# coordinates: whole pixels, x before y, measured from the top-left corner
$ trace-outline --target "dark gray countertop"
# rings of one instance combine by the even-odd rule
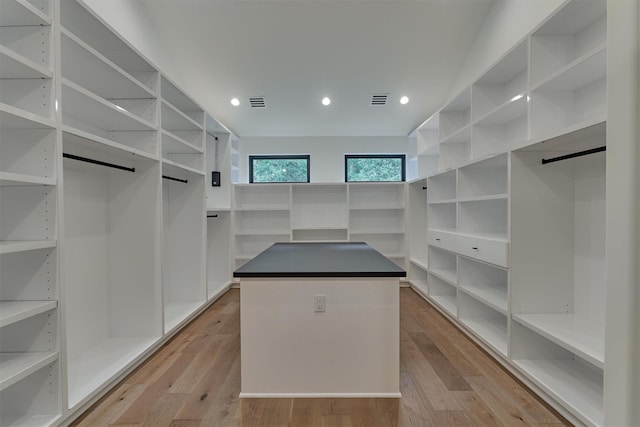
[[[338,277],[406,277],[406,272],[379,252],[363,242],[324,242],[322,243],[276,243],[258,255],[234,272],[234,277],[245,278],[277,278]]]

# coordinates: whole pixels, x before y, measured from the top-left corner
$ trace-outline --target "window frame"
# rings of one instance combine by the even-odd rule
[[[346,183],[356,183],[360,182],[365,183],[388,182],[406,182],[406,154],[345,154],[344,167],[344,177]],[[388,158],[401,159],[402,162],[401,167],[401,180],[397,181],[350,181],[348,175],[348,163],[349,159],[373,159],[386,159]]]
[[[249,167],[249,183],[254,184],[279,184],[306,183],[310,183],[310,155],[300,155],[297,154],[293,155],[248,155]],[[307,167],[306,176],[306,181],[284,181],[262,182],[254,182],[254,175],[253,177],[254,169],[253,160],[306,160]]]

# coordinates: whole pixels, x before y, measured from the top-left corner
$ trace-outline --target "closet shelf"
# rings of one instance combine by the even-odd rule
[[[528,104],[528,95],[524,94],[521,94],[505,102],[476,121],[475,124],[481,126],[505,125],[527,114]]]
[[[378,234],[405,234],[405,230],[402,228],[372,228],[368,229],[350,228],[350,234],[356,234],[360,235],[367,234],[371,235]]]
[[[2,45],[0,45],[0,78],[27,78],[50,79],[53,75],[52,71],[37,63],[25,57]]]
[[[14,253],[19,252],[34,250],[54,248],[57,246],[57,242],[54,240],[45,240],[41,241],[0,241],[0,254]]]
[[[0,26],[50,26],[52,21],[50,16],[47,15],[35,7],[26,0],[3,0],[2,5],[2,14],[0,14]]]
[[[471,124],[466,124],[466,125],[446,136],[440,140],[440,144],[454,144],[469,143],[471,138]]]
[[[113,99],[141,99],[156,98],[157,94],[134,77],[71,32],[65,28],[61,28],[63,51],[63,64],[70,63],[76,64],[80,63],[93,62],[91,69],[91,74],[90,78],[92,82],[96,82],[101,85],[101,90],[96,90],[97,94],[106,98]],[[77,73],[86,73],[87,70],[80,69],[76,70],[72,70]],[[69,43],[75,44],[75,48],[68,44]],[[84,59],[80,59],[80,55],[84,55]],[[64,67],[62,73],[66,75]]]
[[[439,205],[456,203],[457,199],[456,198],[452,198],[450,199],[446,199],[438,200],[428,201],[428,205]]]
[[[0,187],[5,186],[13,186],[36,185],[56,185],[56,177],[46,177],[29,175],[13,173],[9,172],[0,172]]]
[[[353,211],[360,210],[401,210],[405,208],[403,204],[373,204],[365,206],[350,206],[349,209]]]
[[[186,131],[201,131],[204,129],[202,125],[184,113],[179,109],[164,99],[162,99],[162,128],[171,131],[181,130]]]
[[[606,76],[606,43],[594,48],[579,58],[573,61],[531,89],[534,91],[574,91],[590,84],[597,80]]]
[[[84,139],[95,143],[105,147],[107,150],[112,149],[142,157],[155,161],[159,161],[159,157],[151,153],[133,148],[128,146],[81,130],[68,125],[63,125],[62,130],[64,134],[63,139],[69,139],[69,135],[80,144],[84,143],[78,139]]]
[[[446,282],[452,286],[457,287],[457,272],[454,270],[438,269],[430,268],[429,271],[431,274],[437,277]]]
[[[481,287],[472,285],[462,285],[458,288],[473,298],[499,312],[504,315],[507,315],[508,311],[508,300],[506,292],[506,287],[494,286],[490,286],[486,285]]]
[[[170,167],[168,168],[177,168],[180,170],[199,175],[204,176],[204,171],[200,169],[198,169],[185,165],[185,164],[163,158],[162,160],[163,168],[165,165]]]
[[[268,229],[270,230],[262,229],[257,229],[253,230],[239,230],[235,232],[235,236],[271,236],[284,235],[288,236],[290,233],[288,229]]]
[[[426,271],[428,270],[428,266],[427,259],[424,259],[410,258],[410,262],[414,265],[423,270]]]
[[[23,353],[13,352],[11,353],[0,353],[0,391],[1,391],[27,377],[38,370],[58,360],[58,352],[25,352]]]
[[[430,294],[430,298],[439,306],[451,315],[456,317],[457,307],[457,300],[456,296],[436,295]]]
[[[470,318],[461,318],[460,321],[473,331],[480,340],[484,341],[499,352],[506,357],[508,353],[507,332],[506,317],[504,324],[499,324],[498,322],[486,321]]]
[[[514,359],[513,362],[531,379],[545,391],[568,408],[573,409],[584,422],[593,425],[603,425],[603,388],[602,377],[573,359]]]
[[[54,309],[57,307],[57,301],[0,301],[0,327],[3,327]]]
[[[53,129],[56,125],[55,121],[6,104],[0,103],[0,128],[7,129]]]
[[[183,153],[192,154],[199,154],[203,153],[203,150],[198,148],[197,146],[172,132],[165,129],[161,129],[162,139],[162,152],[170,154],[185,154]]]
[[[562,313],[558,314],[513,314],[513,319],[522,325],[534,331],[599,368],[604,369],[604,327],[600,324],[569,313]]]
[[[458,201],[462,203],[467,202],[485,201],[494,200],[503,200],[508,199],[508,194],[504,193],[506,194],[493,194],[480,196],[468,197],[460,197]]]
[[[147,131],[156,129],[155,125],[117,105],[87,90],[63,77],[62,99],[63,109],[68,115],[84,122],[98,127],[106,131]]]
[[[491,233],[471,232],[457,231],[456,234],[460,236],[464,236],[494,241],[504,243],[508,243],[508,238],[506,234],[502,233]],[[437,230],[440,231],[447,231],[445,230]]]

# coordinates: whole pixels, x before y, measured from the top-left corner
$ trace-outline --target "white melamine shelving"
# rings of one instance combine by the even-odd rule
[[[52,248],[56,247],[56,240],[44,240],[40,241],[36,240],[31,240],[29,241],[4,241],[0,242],[0,254],[6,254],[27,251],[42,249]]]
[[[57,301],[0,301],[0,327],[3,327],[54,309],[57,307]]]
[[[429,271],[431,274],[448,283],[452,286],[457,286],[458,279],[457,266],[457,259],[456,254],[448,251],[442,250],[432,246],[429,246]]]
[[[508,271],[504,269],[468,258],[459,255],[458,260],[458,281],[459,289],[479,301],[504,315],[508,315]]]
[[[395,209],[404,210],[405,206],[404,195],[404,183],[348,183],[349,199],[349,208],[353,210],[358,209],[363,210],[386,209]]]
[[[474,121],[472,150],[474,158],[482,158],[490,154],[500,153],[524,144],[528,137],[528,51],[526,41],[521,43],[504,57],[490,70],[481,77],[472,87],[473,123]]]
[[[439,113],[439,126],[440,162],[439,169],[444,170],[457,166],[469,160],[471,155],[471,89],[465,89],[455,98],[441,109]]]
[[[408,184],[408,214],[407,221],[409,222],[407,235],[409,250],[409,255],[411,262],[419,266],[424,266],[423,270],[427,269],[427,222],[427,179],[420,179]]]
[[[191,315],[206,302],[207,290],[205,257],[206,243],[206,214],[204,202],[204,176],[175,167],[170,166],[163,162],[162,168],[163,220],[163,250],[162,273],[164,305],[164,330],[166,334]]]
[[[26,352],[24,353],[0,353],[0,392],[34,373],[58,360],[58,352]]]
[[[290,185],[286,184],[239,184],[234,186],[234,194],[235,210],[280,210],[289,211],[291,204],[291,196]]]
[[[508,335],[507,316],[493,309],[475,298],[473,298],[459,288],[460,292],[458,298],[458,313],[460,321],[475,333],[476,336],[506,357],[508,353]]]
[[[550,19],[531,36],[531,78],[532,82],[531,109],[532,136],[537,140],[554,135],[577,124],[606,120],[606,1],[577,2],[573,1]]]
[[[134,173],[70,159],[64,159],[64,233],[61,244],[65,254],[63,263],[66,294],[66,322],[63,326],[67,343],[68,399],[69,407],[74,408],[114,377],[162,336],[162,303],[160,259],[161,206],[161,169],[158,161],[137,156],[129,152],[86,140],[77,140],[63,134],[63,152],[136,169]]]
[[[291,220],[293,229],[309,229],[313,228],[336,229],[347,229],[348,219],[348,187],[343,184],[294,184],[292,187],[292,199]]]
[[[457,291],[456,287],[434,275],[429,273],[428,278],[429,298],[453,317],[457,317]]]
[[[39,1],[35,2],[26,0],[5,0],[1,5],[0,11],[2,12],[0,20],[0,26],[47,26],[51,25],[51,19],[50,14],[51,6],[49,1]]]
[[[230,211],[221,211],[207,210],[207,257],[206,261],[207,271],[207,299],[210,300],[215,297],[230,284],[232,276],[231,270],[232,254],[233,252],[231,234],[232,214]]]

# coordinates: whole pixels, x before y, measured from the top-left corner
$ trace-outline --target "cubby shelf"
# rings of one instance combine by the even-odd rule
[[[203,152],[203,150],[199,148],[192,143],[170,131],[163,129],[161,130],[162,144],[162,148],[163,154],[184,153],[188,153],[199,154]]]
[[[41,241],[0,241],[0,254],[4,254],[35,250],[53,248],[55,248],[57,244],[55,240],[43,240]]]
[[[462,197],[457,200],[462,203],[467,202],[485,201],[494,200],[504,200],[508,199],[508,194],[504,193],[506,194],[495,194],[480,196],[476,196]]]
[[[168,171],[172,169],[180,170],[186,172],[204,176],[205,173],[202,169],[198,168],[191,167],[180,162],[162,158],[162,162],[163,166],[166,166]]]
[[[27,377],[42,368],[58,360],[59,356],[57,352],[13,352],[9,353],[0,353],[0,391],[4,390],[8,387]]]
[[[176,107],[164,99],[162,101],[162,127],[167,130],[174,131],[199,131],[203,130],[203,126],[190,117],[188,116]]]
[[[552,396],[566,407],[571,408],[583,422],[593,425],[603,425],[603,393],[602,372],[598,373],[585,366],[581,362],[570,359],[513,359],[514,364],[521,369],[524,374],[531,379],[548,394]]]
[[[508,302],[504,287],[498,286],[486,286],[460,285],[459,289],[479,301],[504,315],[507,315],[508,309]]]
[[[26,0],[3,0],[2,5],[2,13],[0,16],[0,26],[47,26],[51,25],[51,17],[39,10]]]
[[[63,106],[63,111],[69,116],[103,130],[108,131],[116,130],[123,131],[136,131],[155,130],[156,126],[152,123],[128,111],[124,108],[112,102],[106,100],[98,96],[76,84],[68,80],[63,78],[62,100]]]
[[[124,152],[158,162],[159,158],[153,151],[153,147],[143,147],[144,150],[129,146],[123,143],[116,142],[82,130],[67,125],[63,125],[62,128],[64,139],[77,142],[75,144],[89,144],[101,146],[106,150],[114,149],[118,151]]]
[[[77,407],[82,401],[90,396],[106,382],[112,379],[152,346],[160,337],[116,337],[103,340],[86,351],[68,360],[69,370],[68,375],[69,391],[68,402],[70,408]]]
[[[575,91],[590,84],[606,75],[606,44],[602,44],[592,49],[581,57],[576,59],[544,80],[531,89],[535,91],[539,90],[544,91]]]
[[[475,122],[478,125],[486,126],[499,125],[503,125],[513,121],[527,114],[528,106],[527,96],[522,94],[514,96],[514,98],[506,101],[501,105],[497,107]]]
[[[156,98],[156,93],[120,67],[65,28],[61,28],[62,68],[62,76],[90,90],[94,93],[106,99],[133,99]]]
[[[559,314],[512,314],[513,319],[522,325],[538,333],[553,342],[593,364],[600,369],[604,368],[604,326],[588,319],[581,318],[574,314],[568,313]]]
[[[457,300],[455,296],[445,295],[439,295],[429,294],[430,298],[438,305],[451,315],[455,317],[457,312]]]
[[[0,328],[20,321],[54,309],[57,307],[57,301],[0,301]]]
[[[53,77],[53,72],[45,67],[37,63],[2,45],[0,45],[0,78],[26,78],[30,79],[34,78],[39,79],[49,79]]]
[[[508,349],[507,336],[507,328],[506,321],[502,324],[495,322],[490,322],[469,318],[461,318],[461,322],[477,334],[478,337],[500,352],[503,356],[507,356]]]
[[[11,186],[34,185],[56,185],[56,177],[44,177],[21,174],[6,172],[0,172],[0,186]]]
[[[453,286],[457,286],[457,274],[455,270],[439,269],[429,268],[430,273]]]
[[[18,129],[55,128],[56,124],[52,119],[40,116],[7,104],[0,103],[0,127],[7,129]]]

